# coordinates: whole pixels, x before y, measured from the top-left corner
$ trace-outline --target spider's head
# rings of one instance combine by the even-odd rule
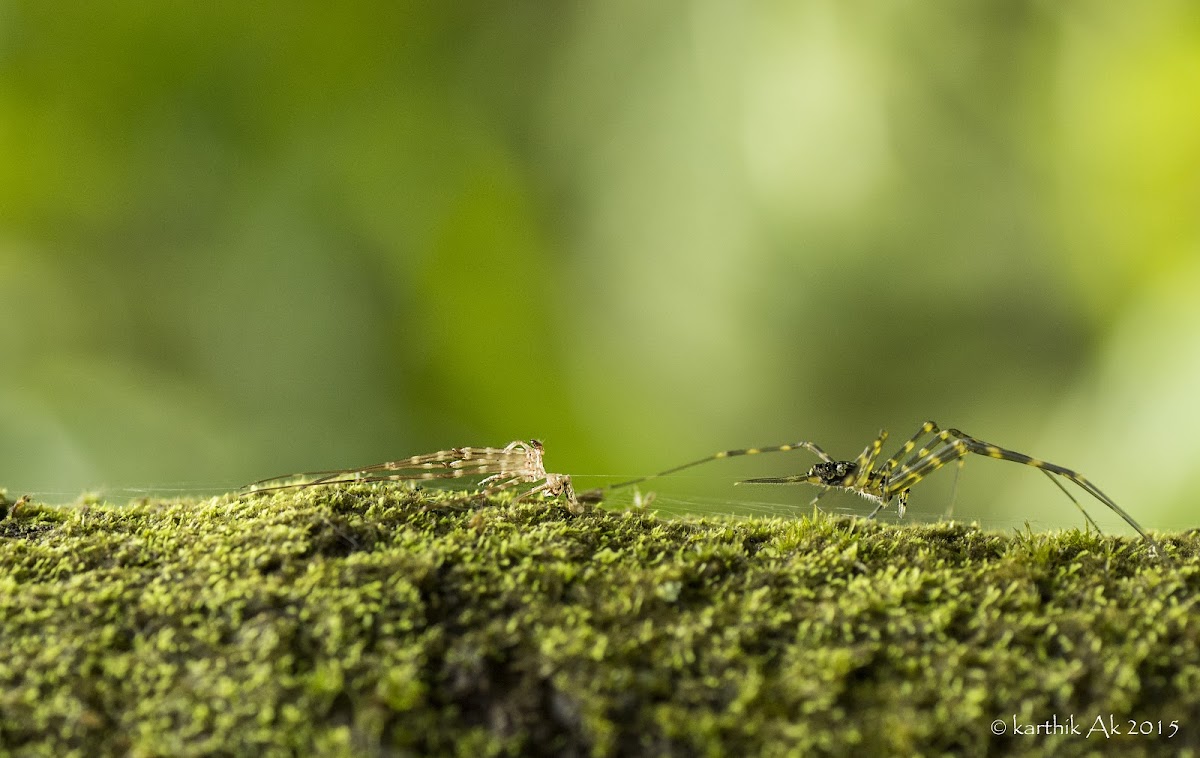
[[[821,483],[827,486],[843,486],[848,478],[853,476],[857,469],[857,464],[852,461],[824,461],[816,464],[810,469],[809,476],[819,479]]]

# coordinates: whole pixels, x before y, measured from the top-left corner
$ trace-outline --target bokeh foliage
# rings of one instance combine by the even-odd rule
[[[581,476],[637,474],[721,448],[808,438],[851,456],[883,425],[902,436],[926,417],[1087,472],[1149,527],[1184,526],[1200,416],[1200,313],[1194,296],[1200,281],[1200,12],[1189,2],[903,4],[884,8],[862,3],[542,3],[170,4],[153,8],[121,0],[83,5],[0,2],[0,333],[0,486],[67,500],[86,487],[225,487],[285,470],[353,465],[447,447],[543,437],[552,468]],[[981,464],[967,468],[962,503],[998,518],[1076,524],[1069,506],[1033,513],[1008,505],[1059,498],[1037,475]]]

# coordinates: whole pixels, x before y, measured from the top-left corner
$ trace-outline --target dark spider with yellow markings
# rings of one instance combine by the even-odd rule
[[[852,461],[836,461],[812,442],[799,442],[777,446],[723,451],[652,475],[618,483],[604,489],[613,489],[628,486],[723,458],[804,449],[821,459],[806,474],[748,479],[737,484],[812,484],[822,488],[814,502],[829,490],[842,490],[855,493],[875,503],[876,507],[867,518],[872,518],[894,499],[899,517],[904,517],[910,489],[921,480],[946,464],[957,461],[961,466],[966,455],[973,453],[996,459],[1025,464],[1041,470],[1075,505],[1091,525],[1099,531],[1099,527],[1079,502],[1055,476],[1071,481],[1116,513],[1140,535],[1155,555],[1163,555],[1161,548],[1131,516],[1081,474],[1070,469],[988,443],[955,429],[941,430],[935,422],[928,421],[891,457],[876,468],[887,434],[886,429]],[[933,435],[925,445],[913,452],[927,435]]]

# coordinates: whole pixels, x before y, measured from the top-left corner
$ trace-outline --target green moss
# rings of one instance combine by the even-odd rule
[[[554,503],[522,503],[361,484],[243,497],[56,508],[22,503],[0,522],[0,749],[33,755],[382,754],[592,754],[983,753],[1071,754],[1099,750],[1158,752],[1200,742],[1200,626],[1194,622],[1200,581],[1197,535],[1161,536],[1173,561],[1155,560],[1135,541],[1081,533],[1002,535],[955,523],[900,527],[840,518],[666,520],[644,512],[570,511]],[[1084,731],[1110,714],[1118,722],[1180,720],[1175,737],[1011,735],[1011,726],[1073,717]],[[992,734],[994,719],[1006,720],[1008,734]]]

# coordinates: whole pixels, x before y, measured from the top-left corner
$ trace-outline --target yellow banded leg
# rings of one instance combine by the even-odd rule
[[[965,441],[954,439],[931,453],[926,447],[916,457],[891,476],[887,484],[887,491],[907,490],[927,476],[948,463],[961,459],[970,452],[969,446]],[[938,438],[944,440],[952,436],[944,431],[939,433]]]
[[[1055,474],[1071,481],[1118,515],[1144,539],[1155,555],[1163,555],[1161,547],[1129,514],[1079,472],[989,443],[970,436],[957,430],[949,430],[971,448],[971,452],[1002,460],[1024,464],[1040,469],[1048,474]],[[1087,516],[1086,512],[1075,498],[1071,498],[1077,507]],[[1066,488],[1056,482],[1065,493]],[[1088,516],[1089,522],[1096,525]]]
[[[856,466],[854,477],[850,482],[845,483],[845,486],[860,488],[868,482],[874,464],[881,452],[883,445],[887,438],[888,434],[886,430],[881,430],[879,436],[861,452],[854,462]]]
[[[786,452],[803,449],[809,451],[825,462],[833,462],[832,458],[814,443],[802,441],[793,443],[769,447],[740,449],[723,451],[649,475],[606,486],[604,490],[618,489],[668,475],[713,461],[728,458],[777,452]]]
[[[941,432],[936,423],[932,421],[926,421],[914,435],[907,441],[901,447],[892,457],[887,460],[882,468],[888,475],[899,465],[901,460],[913,450],[922,438],[931,433],[936,434]]]

